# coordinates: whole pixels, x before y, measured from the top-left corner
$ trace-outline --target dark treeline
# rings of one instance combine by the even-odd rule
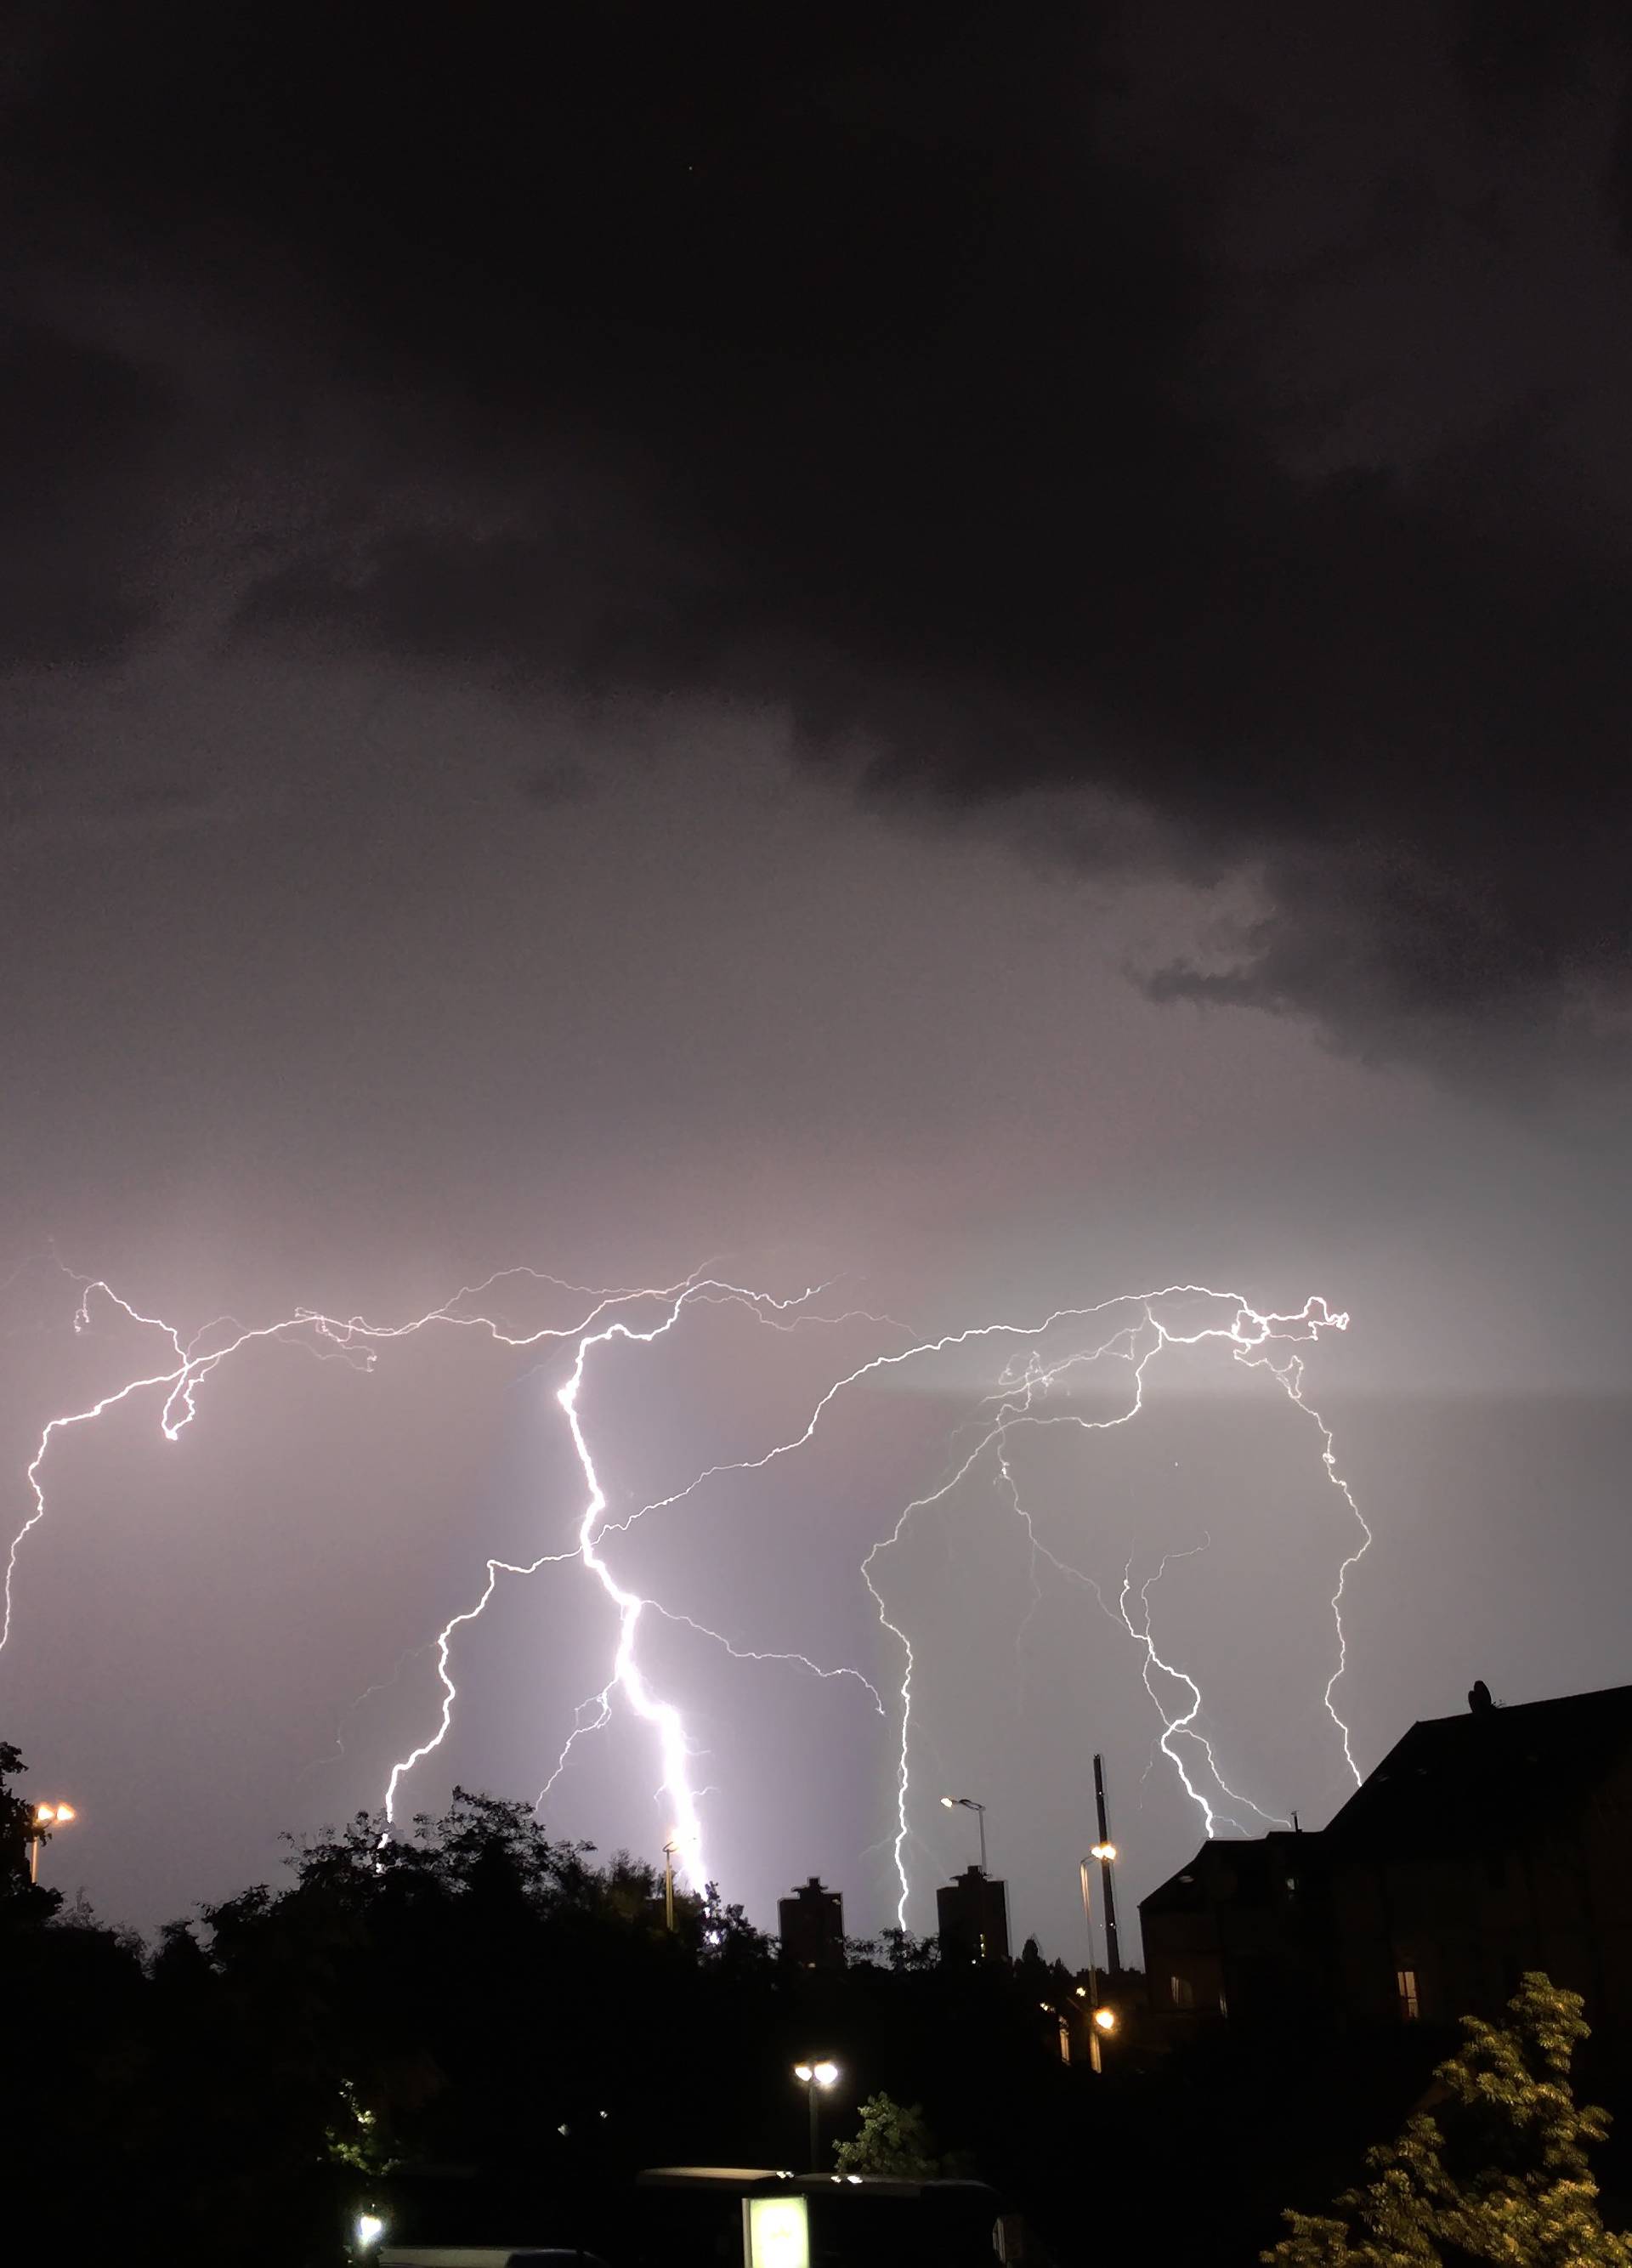
[[[844,2078],[823,2105],[824,2149],[856,2135],[869,2095],[919,2106],[944,2168],[987,2178],[1018,2205],[1060,2262],[1085,2261],[1115,2242],[1153,2259],[1251,2260],[1287,2202],[1321,2202],[1411,2097],[1439,2043],[1411,2040],[1377,2061],[1349,2053],[1313,2061],[1213,2047],[1157,2054],[1134,2016],[1109,2051],[1105,2075],[1059,2060],[1057,2016],[1078,1980],[1029,1948],[1013,1964],[951,1968],[927,1942],[896,1934],[854,1947],[842,1970],[798,1971],[735,1906],[680,1896],[668,1932],[658,1876],[642,1862],[548,1839],[525,1807],[460,1792],[446,1816],[386,1843],[373,1820],[292,1852],[285,1882],[254,1888],[145,1943],[28,1886],[26,1868],[0,1868],[5,2160],[46,2215],[71,2213],[74,2257],[281,2264],[338,2262],[355,2213],[376,2200],[400,2230],[451,2241],[582,2242],[632,2268],[643,2246],[629,2211],[636,2172],[675,2162],[805,2166],[807,2108],[790,2066],[830,2055]],[[15,1847],[22,1808],[8,1794],[6,1822]]]

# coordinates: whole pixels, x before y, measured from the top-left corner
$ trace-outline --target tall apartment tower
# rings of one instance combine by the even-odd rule
[[[987,1876],[974,1864],[950,1884],[940,1887],[937,1891],[938,1933],[943,1958],[973,1962],[1007,1960],[1010,1953],[1006,1882]]]
[[[790,1895],[778,1901],[778,1926],[783,1958],[805,1970],[832,1970],[845,1966],[842,1898],[838,1891],[827,1889],[817,1876],[812,1876]]]

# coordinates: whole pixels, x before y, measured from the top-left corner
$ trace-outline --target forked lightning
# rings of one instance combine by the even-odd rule
[[[1321,1698],[1356,1782],[1360,1775],[1334,1693],[1349,1663],[1343,1608],[1349,1577],[1373,1538],[1336,1463],[1329,1426],[1304,1395],[1304,1361],[1294,1347],[1349,1323],[1317,1296],[1291,1314],[1261,1313],[1238,1294],[1187,1284],[1052,1313],[1032,1323],[981,1322],[920,1340],[893,1320],[859,1310],[819,1314],[820,1285],[782,1297],[701,1273],[673,1285],[596,1291],[523,1268],[501,1270],[412,1321],[386,1326],[307,1309],[251,1329],[221,1318],[185,1340],[172,1324],[141,1311],[101,1279],[81,1282],[74,1329],[84,1333],[104,1306],[163,1342],[161,1359],[92,1403],[49,1418],[26,1469],[27,1510],[7,1555],[0,1649],[10,1640],[21,1548],[48,1514],[43,1469],[57,1437],[139,1395],[152,1395],[165,1437],[177,1442],[197,1415],[200,1388],[222,1364],[257,1344],[292,1344],[369,1371],[393,1341],[442,1329],[480,1332],[503,1349],[526,1351],[555,1343],[572,1352],[555,1395],[582,1477],[571,1543],[523,1561],[489,1557],[480,1594],[441,1626],[433,1644],[440,1702],[428,1732],[392,1766],[383,1793],[386,1833],[394,1827],[404,1781],[448,1736],[459,1698],[452,1657],[456,1636],[481,1617],[502,1580],[574,1560],[594,1580],[612,1609],[616,1633],[605,1684],[579,1705],[539,1800],[554,1787],[580,1742],[625,1707],[651,1730],[678,1859],[695,1887],[708,1879],[692,1748],[679,1703],[654,1690],[640,1654],[642,1618],[650,1613],[685,1625],[740,1660],[789,1663],[819,1678],[853,1680],[885,1715],[883,1697],[858,1668],[821,1666],[802,1653],[757,1651],[628,1586],[606,1557],[614,1540],[724,1476],[754,1475],[805,1448],[848,1393],[915,1368],[1011,1350],[973,1401],[972,1423],[940,1483],[908,1503],[859,1570],[884,1630],[902,1656],[896,1717],[893,1856],[901,1925],[908,1914],[915,1660],[909,1633],[881,1588],[888,1557],[914,1523],[984,1469],[1028,1537],[1036,1609],[1039,1561],[1089,1590],[1140,1651],[1143,1682],[1162,1721],[1159,1742],[1211,1835],[1218,1822],[1273,1816],[1225,1783],[1202,1719],[1202,1690],[1187,1670],[1158,1652],[1152,1629],[1152,1593],[1173,1551],[1139,1581],[1128,1560],[1114,1606],[1095,1580],[1042,1543],[1014,1468],[1013,1445],[1026,1428],[1072,1426],[1087,1434],[1128,1425],[1143,1410],[1150,1369],[1165,1350],[1217,1343],[1236,1364],[1263,1372],[1317,1431],[1323,1470],[1353,1519],[1353,1540],[1340,1558],[1331,1600],[1335,1658]],[[773,1329],[864,1324],[907,1339],[842,1372],[820,1393],[803,1426],[755,1456],[707,1467],[672,1491],[614,1517],[581,1403],[588,1373],[616,1344],[649,1347],[677,1330],[691,1307],[731,1304]],[[478,1304],[496,1287],[525,1281],[579,1302],[576,1321],[529,1332],[510,1331]],[[1098,1416],[1069,1406],[1069,1392],[1099,1363],[1121,1365],[1128,1381],[1120,1406]]]

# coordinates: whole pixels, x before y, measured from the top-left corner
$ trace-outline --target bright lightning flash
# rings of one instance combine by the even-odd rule
[[[740,1648],[717,1631],[627,1587],[606,1559],[606,1543],[725,1476],[754,1475],[808,1446],[839,1398],[870,1381],[994,1343],[1025,1343],[1025,1358],[1006,1362],[942,1483],[908,1503],[860,1567],[882,1627],[901,1650],[893,1854],[901,1926],[908,1911],[915,1658],[910,1638],[879,1587],[887,1555],[902,1543],[915,1516],[941,1505],[985,1468],[1029,1539],[1034,1613],[1040,1598],[1038,1563],[1086,1587],[1142,1653],[1142,1679],[1163,1724],[1158,1742],[1211,1835],[1221,1818],[1239,1826],[1242,1811],[1274,1817],[1224,1781],[1211,1742],[1201,1727],[1202,1692],[1189,1673],[1158,1652],[1152,1629],[1152,1591],[1171,1562],[1191,1555],[1172,1551],[1139,1583],[1129,1558],[1114,1608],[1095,1581],[1045,1545],[1025,1503],[1011,1453],[1024,1429],[1068,1425],[1088,1434],[1126,1425],[1143,1410],[1149,1371],[1165,1350],[1218,1342],[1239,1366],[1264,1372],[1317,1429],[1323,1467],[1359,1531],[1340,1562],[1331,1601],[1336,1660],[1321,1697],[1355,1779],[1360,1776],[1334,1693],[1349,1664],[1343,1606],[1349,1579],[1373,1537],[1336,1465],[1330,1427],[1303,1395],[1304,1359],[1286,1348],[1349,1323],[1317,1296],[1291,1314],[1260,1313],[1238,1294],[1187,1284],[1050,1314],[1036,1323],[982,1322],[876,1354],[838,1376],[820,1396],[802,1429],[754,1457],[709,1466],[673,1492],[613,1519],[582,1407],[592,1359],[617,1343],[646,1348],[674,1331],[690,1306],[735,1305],[773,1329],[864,1322],[912,1336],[893,1320],[858,1311],[820,1316],[811,1306],[824,1286],[784,1298],[701,1274],[666,1286],[595,1291],[522,1268],[500,1271],[408,1322],[383,1326],[307,1309],[252,1329],[222,1317],[185,1341],[173,1326],[135,1307],[103,1280],[83,1280],[75,1330],[90,1329],[92,1300],[104,1300],[136,1327],[162,1334],[168,1357],[84,1408],[49,1418],[26,1472],[31,1507],[9,1548],[0,1648],[10,1639],[19,1550],[47,1514],[42,1469],[57,1436],[144,1392],[160,1395],[159,1425],[173,1443],[196,1417],[199,1388],[222,1363],[254,1344],[287,1344],[371,1371],[387,1344],[440,1327],[477,1331],[510,1351],[571,1344],[570,1368],[555,1393],[582,1474],[583,1497],[571,1545],[521,1562],[489,1557],[479,1596],[445,1622],[434,1641],[441,1705],[430,1732],[392,1767],[383,1796],[387,1836],[405,1778],[447,1738],[459,1697],[451,1660],[455,1635],[482,1616],[504,1575],[527,1576],[574,1559],[593,1578],[615,1616],[616,1640],[606,1683],[579,1706],[539,1802],[554,1788],[580,1739],[610,1722],[620,1702],[652,1733],[676,1855],[694,1887],[707,1881],[692,1746],[678,1705],[654,1690],[638,1650],[643,1617],[651,1611],[723,1646],[735,1660],[792,1664],[820,1678],[855,1680],[885,1715],[884,1699],[857,1669],[823,1668],[803,1654]],[[587,1303],[575,1323],[516,1334],[470,1303],[520,1278]],[[1050,1395],[1101,1361],[1122,1365],[1129,1382],[1121,1406],[1101,1417],[1060,1406]],[[1181,1708],[1163,1697],[1176,1688],[1187,1698]]]

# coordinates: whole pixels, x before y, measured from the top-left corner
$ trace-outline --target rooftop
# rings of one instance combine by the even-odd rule
[[[1488,1706],[1414,1724],[1329,1822],[1323,1837],[1334,1852],[1364,1843],[1425,1851],[1518,1838],[1533,1806],[1541,1804],[1551,1821],[1603,1781],[1632,1750],[1632,1685],[1505,1707]]]

